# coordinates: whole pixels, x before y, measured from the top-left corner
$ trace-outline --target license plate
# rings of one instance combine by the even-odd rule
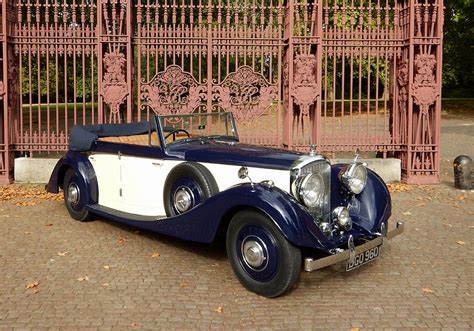
[[[346,271],[350,271],[363,265],[373,260],[378,257],[381,250],[381,245],[380,245],[360,253],[355,256],[354,260],[348,262],[346,266]]]

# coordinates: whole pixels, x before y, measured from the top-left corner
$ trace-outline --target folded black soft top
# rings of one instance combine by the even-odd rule
[[[90,150],[95,140],[99,137],[124,136],[143,134],[149,132],[150,128],[150,123],[146,121],[141,122],[120,124],[108,124],[86,125],[74,126],[71,131],[69,143],[69,150],[74,151],[86,151]]]

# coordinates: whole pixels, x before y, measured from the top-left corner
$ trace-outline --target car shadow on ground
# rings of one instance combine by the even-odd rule
[[[141,229],[125,224],[120,223],[94,215],[90,222],[102,222],[120,229],[126,232],[131,236],[138,236],[162,243],[162,244],[169,245],[187,252],[196,254],[215,260],[218,262],[227,260],[227,255],[226,250],[225,239],[219,236],[217,236],[214,242],[207,244],[189,241],[158,233]]]

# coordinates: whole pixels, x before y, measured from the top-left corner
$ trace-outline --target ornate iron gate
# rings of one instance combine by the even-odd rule
[[[241,139],[246,142],[304,150],[313,142],[320,151],[332,152],[361,150],[395,155],[402,160],[403,177],[406,182],[431,183],[439,181],[440,84],[441,80],[442,0],[314,0],[292,1],[272,0],[87,0],[1,0],[0,52],[0,182],[11,180],[13,153],[29,153],[65,151],[70,127],[75,124],[130,122],[148,118],[151,113],[175,113],[232,111],[239,124]]]

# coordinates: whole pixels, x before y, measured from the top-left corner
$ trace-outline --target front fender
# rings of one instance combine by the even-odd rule
[[[96,175],[92,165],[85,154],[70,151],[59,160],[53,170],[49,181],[46,186],[46,190],[51,193],[58,193],[63,184],[65,174],[68,168],[72,168],[83,177],[85,184],[85,190],[87,205],[96,204],[98,201],[98,187]]]
[[[234,186],[211,197],[190,211],[180,215],[162,220],[153,224],[153,228],[143,224],[150,230],[184,239],[207,243],[213,242],[221,224],[229,220],[229,216],[240,210],[251,208],[257,210],[266,215],[274,222],[288,241],[294,245],[317,248],[324,248],[326,239],[314,222],[312,217],[287,193],[276,187],[270,187],[259,184],[244,183]]]
[[[380,231],[380,227],[383,221],[386,223],[391,215],[391,197],[387,187],[381,177],[371,170],[367,168],[367,183],[365,189],[358,195],[351,194],[344,189],[340,180],[340,174],[347,165],[338,164],[332,166],[331,208],[333,209],[338,206],[345,206],[349,209],[350,215],[353,221],[353,228],[369,235]]]

